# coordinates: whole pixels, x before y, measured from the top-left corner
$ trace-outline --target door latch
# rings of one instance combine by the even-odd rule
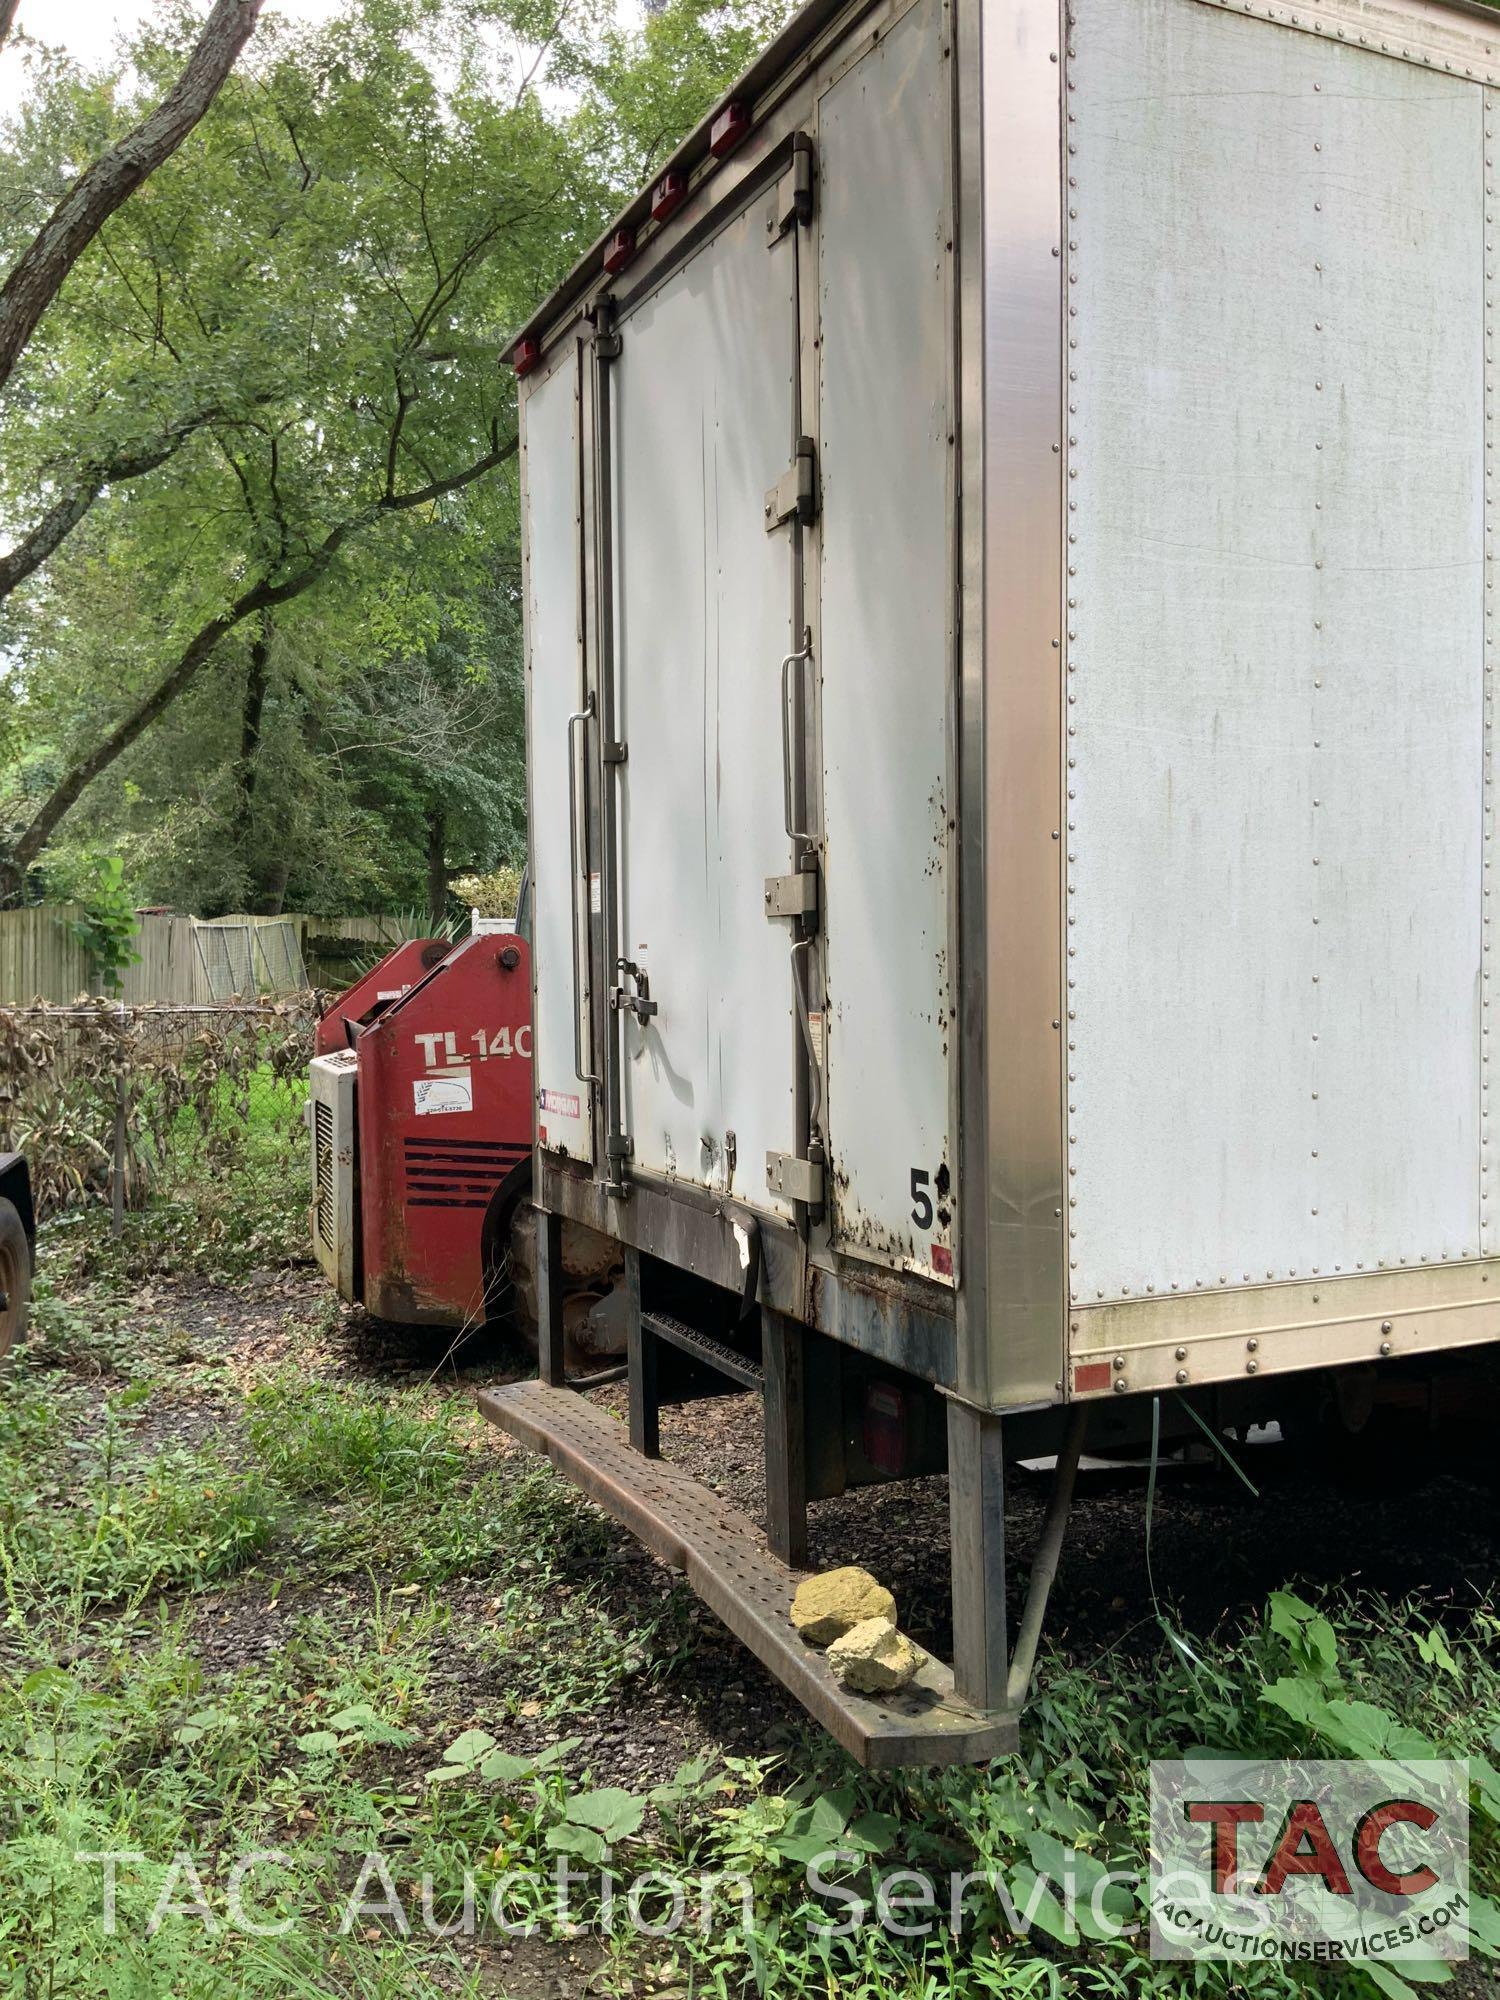
[[[817,916],[819,905],[819,881],[815,870],[805,869],[793,874],[765,878],[764,891],[765,914],[769,918],[811,918]]]
[[[616,963],[617,972],[634,981],[636,990],[632,994],[623,982],[610,990],[610,1005],[618,1011],[631,1011],[642,1026],[658,1012],[658,1003],[650,998],[649,977],[647,970],[622,957]]]
[[[791,519],[805,526],[815,520],[817,508],[816,446],[810,436],[799,436],[793,462],[773,487],[767,489],[764,500],[764,523],[767,534],[774,532]]]

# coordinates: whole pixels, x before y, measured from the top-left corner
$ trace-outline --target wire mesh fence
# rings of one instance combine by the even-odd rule
[[[0,1009],[0,1148],[27,1154],[40,1215],[90,1201],[111,1201],[117,1214],[143,1205],[152,1189],[169,1180],[235,1172],[250,1160],[283,1158],[299,1131],[315,1015],[310,1001],[279,1005],[132,1008],[101,1002],[90,1005]]]

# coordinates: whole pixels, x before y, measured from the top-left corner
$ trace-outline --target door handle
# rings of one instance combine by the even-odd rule
[[[810,660],[812,655],[812,637],[810,628],[805,628],[803,648],[786,655],[781,662],[780,679],[783,778],[784,828],[789,839],[811,841],[813,836],[808,830],[796,827],[793,797],[793,763],[788,694],[790,673],[793,666]]]
[[[580,970],[578,892],[580,878],[578,828],[577,759],[575,752],[575,727],[591,720],[595,712],[595,697],[591,691],[586,697],[585,706],[569,715],[566,724],[566,755],[568,771],[568,787],[571,883],[570,888],[570,922],[572,953],[572,988],[575,1072],[578,1081],[593,1085],[599,1078],[585,1067],[580,1022],[582,996]]]

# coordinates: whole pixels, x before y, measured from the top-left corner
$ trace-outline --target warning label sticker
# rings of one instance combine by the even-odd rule
[[[452,1068],[440,1074],[416,1079],[413,1085],[415,1114],[422,1115],[473,1111],[472,1074],[468,1068]]]

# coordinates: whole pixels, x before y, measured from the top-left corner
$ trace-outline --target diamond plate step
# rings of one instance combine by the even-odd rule
[[[848,1692],[833,1679],[823,1654],[803,1644],[790,1620],[790,1602],[802,1575],[773,1559],[757,1526],[678,1467],[634,1453],[623,1424],[573,1391],[530,1381],[478,1393],[477,1406],[486,1418],[553,1465],[661,1558],[681,1572],[697,1594],[804,1707],[865,1767],[876,1768],[980,1762],[1016,1749],[1019,1735],[1015,1715],[978,1712],[955,1696],[951,1667],[931,1659],[899,1695],[877,1700]]]

